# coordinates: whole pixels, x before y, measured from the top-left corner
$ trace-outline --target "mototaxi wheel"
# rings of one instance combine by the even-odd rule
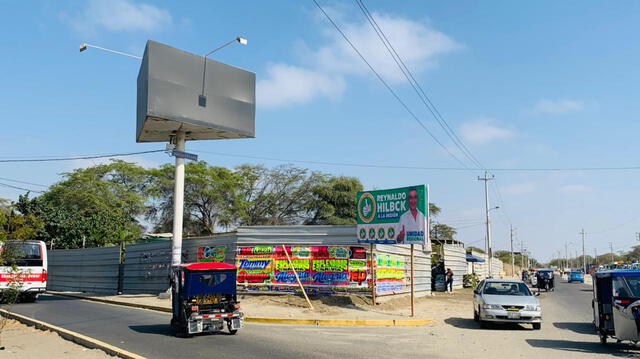
[[[232,329],[232,327],[231,320],[227,320],[227,328],[228,330],[230,335],[234,335],[237,334],[238,330],[236,329]]]
[[[533,330],[540,330],[541,328],[541,323],[532,323],[532,326]]]

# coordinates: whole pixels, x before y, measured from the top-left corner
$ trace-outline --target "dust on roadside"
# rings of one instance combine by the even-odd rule
[[[30,327],[13,320],[8,321],[1,334],[1,342],[5,349],[0,352],[0,357],[5,358],[36,359],[49,358],[88,359],[105,359],[113,357],[100,350],[94,349],[89,349],[61,338],[58,334]]]

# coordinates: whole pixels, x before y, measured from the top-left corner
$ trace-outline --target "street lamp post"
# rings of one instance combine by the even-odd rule
[[[172,249],[172,265],[177,265],[181,264],[182,248],[183,220],[184,196],[185,159],[175,155],[175,169],[173,226]],[[207,57],[227,46],[235,42],[245,45],[248,43],[247,39],[242,37],[236,37],[236,38],[214,49],[203,56],[204,62],[202,92],[197,103],[202,107],[206,107],[205,84],[206,67]],[[186,138],[187,133],[179,129],[170,139],[176,151],[185,152]],[[89,48],[93,48],[112,53],[137,59],[142,61],[142,57],[90,44],[84,43],[79,46],[79,52],[84,52]]]

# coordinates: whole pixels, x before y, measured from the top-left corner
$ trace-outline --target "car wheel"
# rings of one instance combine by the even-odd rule
[[[606,335],[604,335],[600,333],[599,332],[599,337],[601,345],[606,346],[607,344],[607,339]]]
[[[534,330],[540,330],[541,328],[541,323],[532,323],[533,329]]]
[[[475,308],[474,311],[474,321],[479,322],[480,319],[479,312],[476,312]]]

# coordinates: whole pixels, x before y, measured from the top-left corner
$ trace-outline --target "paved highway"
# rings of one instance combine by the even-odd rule
[[[529,326],[509,325],[483,330],[472,320],[471,303],[468,308],[468,314],[448,319],[441,323],[419,328],[328,327],[289,326],[249,324],[235,336],[223,334],[199,336],[185,339],[172,337],[168,326],[170,314],[115,306],[56,296],[42,296],[37,303],[17,305],[13,308],[15,312],[90,336],[150,358],[260,358],[372,358],[385,357],[408,358],[459,358],[465,356],[477,358],[578,358],[635,357],[640,351],[625,345],[614,344],[605,348],[600,346],[597,336],[593,333],[590,301],[592,294],[588,285],[575,283],[570,285],[559,279],[556,291],[541,297],[544,313],[542,331],[532,331]]]

